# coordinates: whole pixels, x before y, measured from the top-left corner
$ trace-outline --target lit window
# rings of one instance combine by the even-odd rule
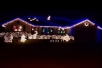
[[[21,26],[13,26],[13,31],[22,31],[23,27]]]
[[[60,30],[58,30],[58,33],[60,33]]]
[[[45,28],[44,29],[43,27],[42,32],[45,32]]]
[[[65,31],[62,32],[65,33]]]

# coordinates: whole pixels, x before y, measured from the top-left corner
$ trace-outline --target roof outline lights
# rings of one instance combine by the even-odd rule
[[[20,20],[24,22],[29,25],[34,26],[32,27],[36,26],[26,21],[19,17],[15,18],[7,22],[2,24],[3,27],[6,27],[4,26],[10,23],[11,23],[16,20]]]
[[[94,25],[96,24],[92,22],[88,19],[86,19],[82,21],[75,24],[71,26],[71,28],[83,23],[86,21],[90,22],[93,26]]]
[[[97,25],[97,28],[102,29],[102,27],[101,27],[98,25],[96,24],[98,23],[93,23],[92,21],[87,18],[83,18],[83,19],[78,21],[77,19],[77,21],[78,23],[75,22],[75,19],[74,21],[67,18],[63,18],[55,17],[51,17],[54,19],[60,19],[72,22],[72,24],[70,27],[76,26],[78,24],[85,23],[83,22],[88,21],[92,24],[93,24]],[[40,18],[46,18],[41,16],[40,16],[36,16]],[[74,22],[76,24],[73,25]],[[33,17],[34,17],[34,16],[33,15]]]
[[[91,24],[96,25],[98,29],[101,29],[102,30],[102,27],[100,27],[97,23],[94,23],[90,20],[86,18],[86,19],[83,20],[83,21],[81,21],[73,25],[70,26],[64,26],[65,27],[71,28],[76,26],[78,25],[85,22],[85,21],[89,21]],[[29,22],[24,20],[25,20],[19,17],[17,17],[3,24],[2,24],[3,27],[5,27],[6,24],[15,20],[15,19],[18,20],[18,19],[25,22],[28,24],[32,26],[39,26],[39,25],[34,25],[28,22]],[[66,18],[57,18],[57,19],[63,19],[63,20],[70,21],[70,22],[75,23],[75,21],[72,21]],[[47,20],[44,20],[40,18],[44,18],[44,17],[42,17],[41,16],[39,17],[39,16],[37,16],[41,20],[49,23]],[[56,25],[56,27],[59,26],[58,24],[55,23],[55,24],[52,25]],[[56,19],[56,17],[52,17]],[[50,22],[50,24],[54,22]],[[33,16],[33,19],[35,16]],[[25,17],[24,18],[25,18]],[[41,25],[40,26],[41,26]]]
[[[101,28],[98,24],[94,23],[88,19],[86,19],[82,21],[71,26],[70,25],[71,28],[83,23],[86,21],[90,22],[92,25],[96,25],[98,29],[102,30],[102,26]]]

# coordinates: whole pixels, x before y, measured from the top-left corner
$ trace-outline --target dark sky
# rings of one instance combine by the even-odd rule
[[[50,11],[52,10],[47,11],[46,9],[46,11],[42,10],[37,11],[36,9],[36,11],[26,10],[11,10],[13,11],[9,10],[4,10],[6,11],[0,11],[0,21],[1,23],[9,20],[16,17],[23,17],[31,15],[47,16],[49,15],[57,17],[61,17],[64,18],[62,17],[68,18],[74,20],[76,20],[82,18],[88,18],[94,22],[102,25],[101,22],[102,22],[101,17],[102,19],[102,14],[101,16],[102,11],[92,10],[94,11],[90,10],[54,10]]]

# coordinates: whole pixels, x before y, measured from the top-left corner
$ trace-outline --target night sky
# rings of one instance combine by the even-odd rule
[[[101,48],[98,49],[97,47],[96,49],[89,47],[88,49],[87,47],[83,48],[75,46],[76,47],[70,46],[68,44],[68,48],[66,45],[66,47],[62,46],[62,49],[59,45],[59,48],[55,47],[52,47],[48,46],[41,48],[39,46],[35,48],[36,47],[31,48],[29,47],[27,48],[24,46],[20,49],[21,46],[18,46],[17,50],[15,45],[15,47],[11,47],[11,50],[8,44],[7,47],[5,45],[4,48],[0,47],[0,68],[100,68],[101,66],[101,61],[100,52],[98,51],[102,50]],[[72,10],[68,11],[62,10],[64,11],[59,10],[55,11],[54,10],[46,11],[33,11],[27,10],[29,11],[24,10],[20,10],[10,11],[11,10],[7,11],[8,10],[4,11],[0,11],[0,24],[2,24],[2,23],[12,19],[12,18],[19,17],[23,17],[31,15],[34,16],[38,15],[39,16],[46,16],[50,15],[56,17],[69,18],[67,19],[76,20],[82,18],[88,18],[94,22],[98,23],[98,24],[102,25],[102,19],[101,21],[102,16],[101,13],[102,11],[97,11],[81,10]],[[44,48],[46,49],[43,49]]]
[[[0,21],[1,23],[11,20],[12,18],[19,17],[23,17],[31,15],[34,16],[32,15],[37,16],[37,15],[40,16],[46,16],[51,15],[53,18],[53,16],[56,17],[69,18],[67,19],[76,20],[82,18],[87,18],[94,22],[100,24],[98,25],[102,25],[101,21],[102,23],[101,17],[102,19],[102,14],[101,16],[102,11],[92,10],[94,11],[90,10],[48,10],[50,11],[45,10],[47,11],[41,10],[37,11],[39,10],[34,11],[33,9],[33,11],[29,10],[6,10],[4,11],[0,11]]]

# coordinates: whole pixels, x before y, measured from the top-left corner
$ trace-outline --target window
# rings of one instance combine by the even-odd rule
[[[13,31],[23,31],[23,27],[20,25],[16,26],[13,26]]]

